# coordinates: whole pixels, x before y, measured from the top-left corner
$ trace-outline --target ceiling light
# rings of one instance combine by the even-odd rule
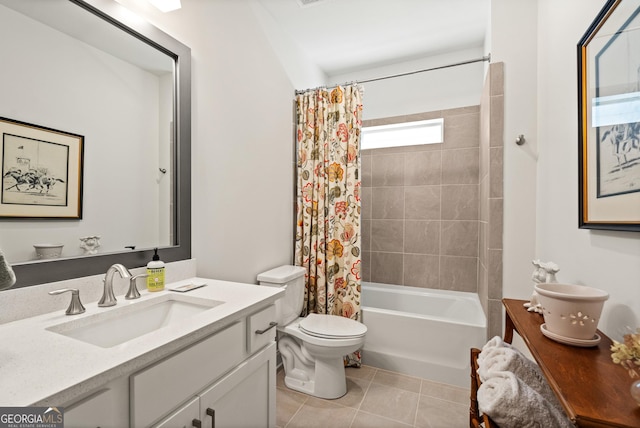
[[[168,12],[182,8],[181,7],[180,0],[148,0],[151,4],[163,12]]]

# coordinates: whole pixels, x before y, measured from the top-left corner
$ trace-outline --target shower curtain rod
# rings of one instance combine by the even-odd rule
[[[480,62],[490,62],[491,58],[491,54],[489,54],[480,58],[458,62],[450,64],[435,67],[402,73],[391,75],[375,78],[358,81],[345,82],[341,85],[366,83],[383,80],[400,77],[431,71],[475,63]],[[327,86],[317,86],[319,87],[302,90],[296,90],[295,93],[296,95],[301,94],[310,90],[315,90],[320,89],[327,88]],[[333,87],[338,86],[336,83]]]

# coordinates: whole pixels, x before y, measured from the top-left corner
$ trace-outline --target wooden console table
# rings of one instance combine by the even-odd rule
[[[585,348],[562,344],[545,337],[540,330],[540,325],[544,322],[542,315],[528,312],[523,306],[524,300],[503,299],[503,304],[506,310],[505,342],[511,343],[514,330],[521,336],[547,379],[549,384],[572,421],[579,427],[640,427],[640,408],[632,398],[629,391],[632,380],[624,368],[613,363],[610,356],[611,339],[598,330],[602,340],[596,347]]]

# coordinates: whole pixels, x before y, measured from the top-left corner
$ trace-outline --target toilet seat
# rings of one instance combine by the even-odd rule
[[[347,346],[351,346],[359,344],[360,346],[364,344],[365,334],[353,336],[338,336],[339,332],[334,331],[332,336],[321,336],[317,333],[310,334],[303,330],[299,324],[307,318],[300,317],[287,325],[277,327],[278,331],[296,338],[310,345],[330,348],[334,348]],[[345,318],[345,320],[360,324],[356,321]],[[366,333],[366,326],[361,324],[365,331]],[[315,315],[318,316],[324,317],[327,315]]]
[[[301,331],[309,335],[320,338],[333,339],[346,339],[363,337],[366,333],[367,329],[365,325],[354,320],[341,316],[331,315],[309,314],[306,318],[302,319],[298,324]]]

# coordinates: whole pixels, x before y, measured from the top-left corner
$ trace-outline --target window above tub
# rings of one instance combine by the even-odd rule
[[[361,150],[417,145],[443,143],[444,118],[437,119],[425,120],[392,124],[366,127],[362,127]]]

